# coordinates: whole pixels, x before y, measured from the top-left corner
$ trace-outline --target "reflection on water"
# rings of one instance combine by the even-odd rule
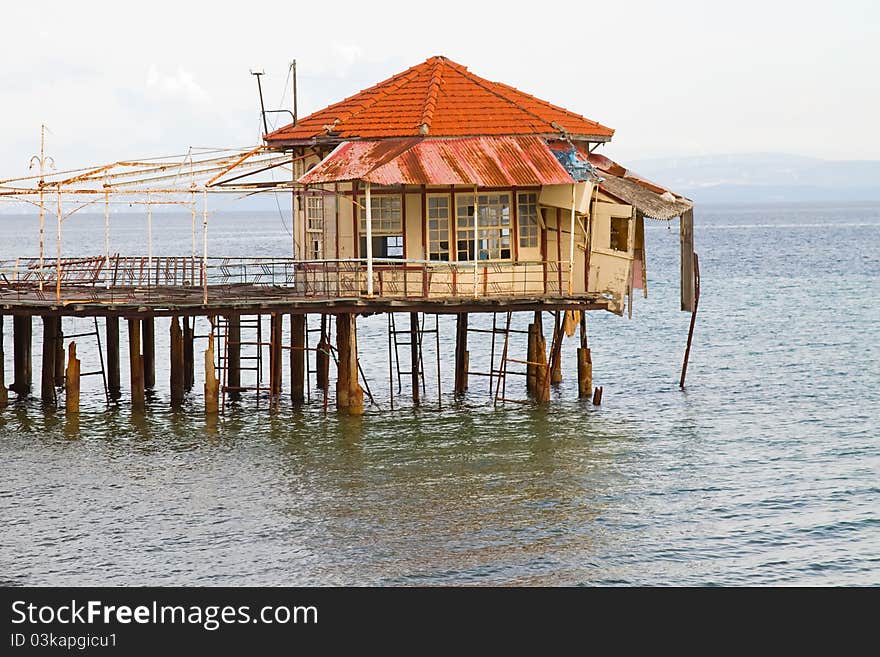
[[[677,311],[677,236],[653,225],[649,230],[651,300],[636,299],[634,321],[593,313],[590,322],[596,384],[606,386],[601,409],[576,401],[574,341],[565,343],[566,378],[547,408],[513,404],[493,409],[485,381],[476,379],[460,404],[450,397],[452,320],[442,321],[443,411],[437,411],[433,352],[426,350],[427,403],[420,409],[388,410],[387,336],[383,317],[360,319],[360,356],[383,410],[373,408],[361,419],[322,414],[320,401],[298,412],[286,403],[274,414],[245,400],[217,419],[203,417],[199,381],[182,412],[168,409],[167,375],[158,358],[157,389],[144,415],[133,415],[125,399],[107,408],[95,381],[84,382],[81,415],[73,420],[29,400],[0,412],[0,568],[4,579],[24,584],[596,584],[880,583],[878,393],[880,346],[866,337],[876,331],[878,294],[880,207],[705,211],[698,229],[704,290],[686,393],[676,387],[688,317]],[[833,303],[817,302],[817,289],[840,289]],[[489,368],[478,348],[472,342],[473,367]],[[165,331],[157,324],[157,354],[165,354]],[[84,368],[95,355],[91,345],[81,345]],[[253,240],[274,234],[273,217]]]

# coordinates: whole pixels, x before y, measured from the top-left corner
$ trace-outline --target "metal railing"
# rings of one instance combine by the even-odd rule
[[[0,290],[42,290],[45,297],[55,293],[59,272],[62,290],[94,288],[93,296],[125,296],[135,292],[150,299],[201,288],[206,300],[213,290],[237,289],[241,295],[259,297],[262,289],[277,295],[310,299],[323,299],[367,297],[367,268],[365,259],[297,260],[292,258],[200,257],[137,257],[116,255],[111,257],[63,258],[59,267],[57,261],[44,261],[42,268],[36,258],[0,262]],[[443,298],[568,296],[569,262],[541,261],[517,262],[451,262],[378,258],[373,260],[373,297],[409,299]]]

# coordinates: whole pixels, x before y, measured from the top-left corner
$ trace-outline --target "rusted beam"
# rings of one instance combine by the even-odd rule
[[[8,405],[8,393],[5,381],[5,363],[4,340],[4,316],[0,313],[0,410]]]

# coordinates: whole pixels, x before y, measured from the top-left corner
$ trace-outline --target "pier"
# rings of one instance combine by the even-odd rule
[[[156,379],[156,361],[168,362],[168,398],[175,409],[192,402],[197,379],[204,382],[201,398],[207,414],[223,413],[229,404],[253,400],[275,410],[283,394],[294,407],[312,402],[355,416],[377,402],[358,360],[358,317],[387,315],[389,399],[381,402],[393,409],[406,382],[413,404],[425,404],[425,346],[434,339],[439,403],[445,387],[463,396],[478,376],[486,379],[492,403],[548,403],[551,388],[571,372],[584,402],[601,403],[603,388],[593,386],[587,315],[592,310],[632,316],[636,291],[648,296],[645,220],[680,220],[682,310],[696,312],[692,203],[595,152],[613,137],[613,129],[486,79],[443,57],[435,57],[353,97],[264,135],[263,143],[250,149],[193,149],[174,157],[124,160],[108,164],[49,172],[42,141],[37,174],[0,180],[0,200],[27,203],[39,212],[39,235],[22,237],[22,257],[0,262],[0,350],[12,343],[13,365],[8,390],[21,399],[33,394],[32,358],[35,321],[42,336],[39,396],[44,404],[56,407],[63,392],[67,414],[79,413],[80,377],[100,375],[107,404],[128,399],[133,412],[144,412],[150,391],[167,383]],[[282,193],[291,197],[291,243],[278,245],[278,257],[224,257],[210,247],[211,197]],[[161,205],[190,214],[191,236],[178,256],[153,254],[153,212]],[[64,225],[85,208],[104,211],[104,240],[90,255],[64,256]],[[113,249],[112,215],[116,204],[143,209],[146,257],[119,253]],[[454,353],[440,353],[439,316],[455,316]],[[98,362],[83,362],[77,341],[96,341]],[[120,380],[121,337],[127,337],[129,383]],[[562,342],[578,339],[576,361],[563,363]],[[4,359],[0,358],[0,406],[8,404]],[[89,330],[64,334],[70,318],[85,318]],[[489,355],[489,369],[472,368],[474,349]],[[156,352],[156,331],[167,331],[168,354]],[[45,252],[45,232],[54,224],[56,253]],[[471,322],[473,314],[491,315],[491,329]],[[527,330],[516,328],[515,313],[528,314]],[[392,120],[381,107],[390,103],[401,110]],[[471,107],[465,121],[456,107]],[[425,101],[410,107],[413,96]]]

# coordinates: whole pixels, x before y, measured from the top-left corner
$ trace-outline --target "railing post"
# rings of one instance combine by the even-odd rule
[[[367,296],[373,296],[373,260],[372,237],[372,217],[371,194],[371,183],[366,181],[365,186],[366,214],[366,238],[367,272]]]
[[[208,300],[208,283],[207,260],[207,251],[208,217],[207,194],[207,189],[203,189],[203,242],[202,267],[203,304],[207,304]]]

